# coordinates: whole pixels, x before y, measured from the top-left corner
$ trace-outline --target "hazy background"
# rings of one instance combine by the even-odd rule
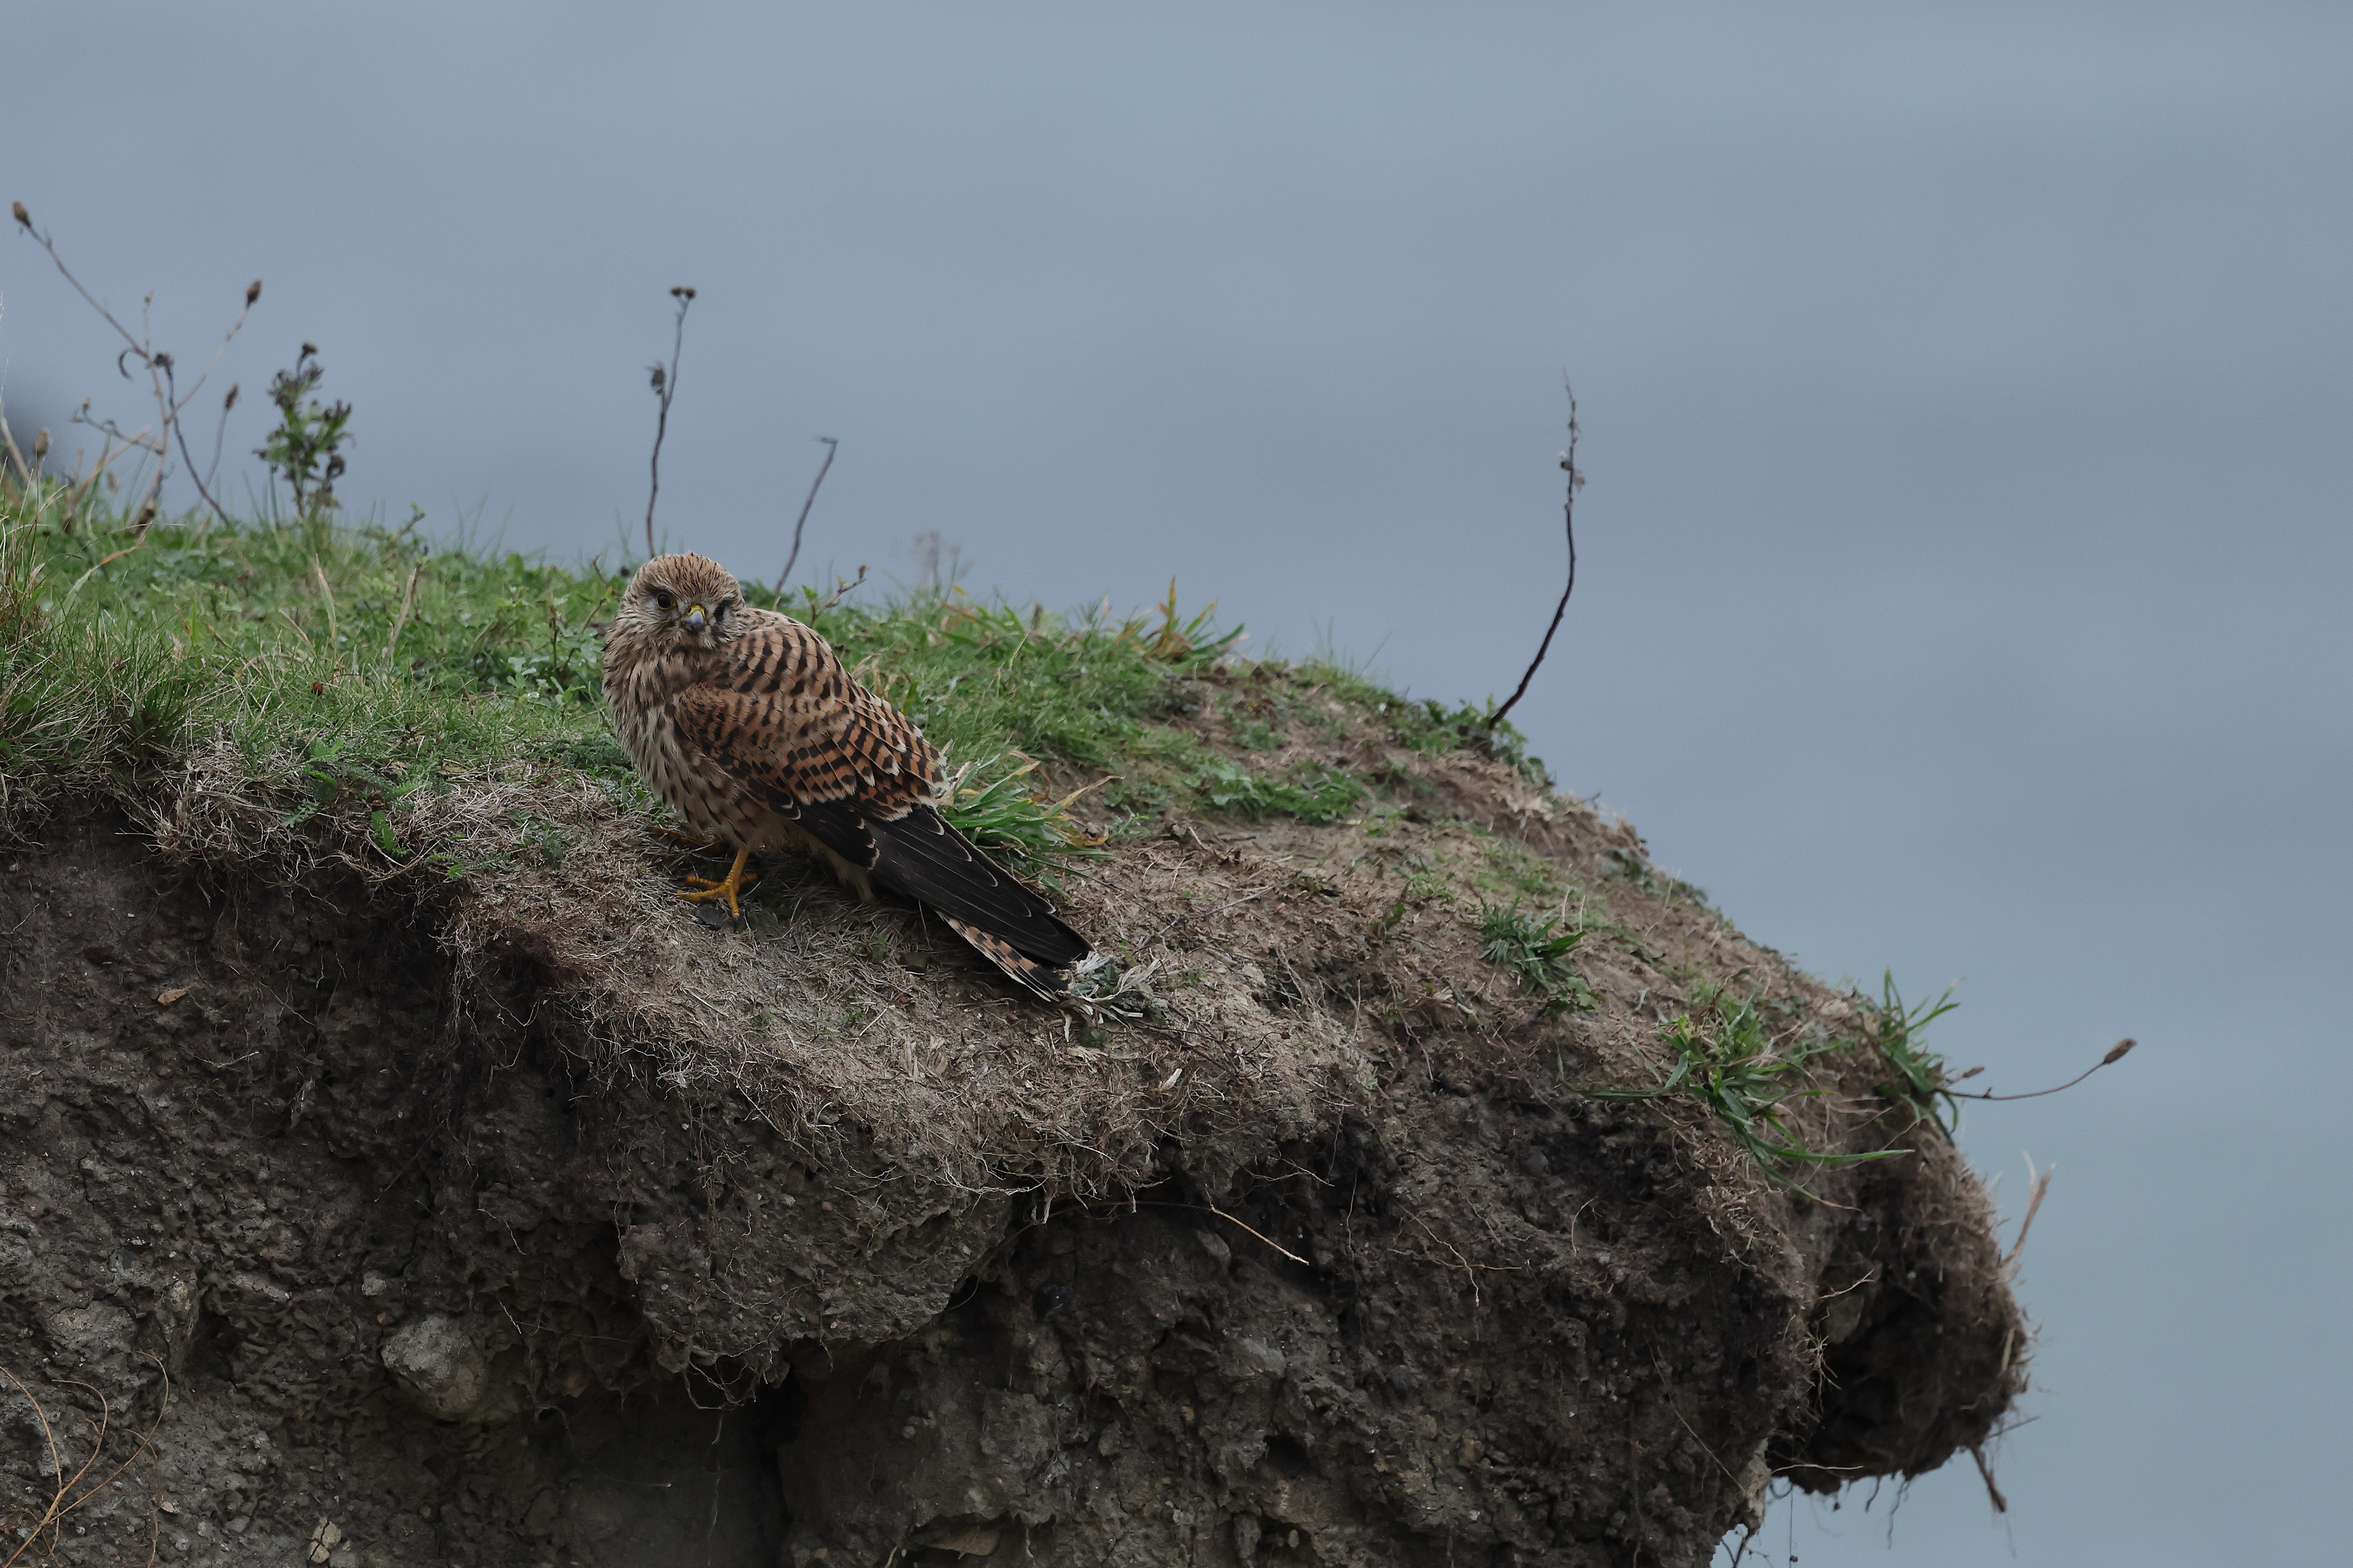
[[[1507,691],[1559,591],[1560,373],[1574,374],[1585,413],[1581,587],[1560,643],[1518,716],[1567,788],[1602,795],[1747,930],[1831,978],[1894,970],[1909,995],[1966,980],[1936,1042],[2003,1090],[2055,1082],[2129,1032],[2141,1052],[2066,1097],[1972,1110],[1965,1142],[2020,1202],[2022,1149],[2061,1167],[2021,1285],[2044,1330],[2029,1424],[1999,1454],[2013,1512],[1996,1522],[1966,1459],[1876,1507],[1777,1504],[1763,1544],[1811,1564],[2318,1562],[2341,1552],[2353,1243],[2344,1162],[2352,754],[2353,11],[2342,6],[527,6],[17,4],[0,16],[0,196],[21,199],[118,307],[153,287],[159,342],[196,359],[258,272],[269,289],[224,373],[247,387],[230,450],[258,445],[267,374],[313,339],[358,433],[346,497],[573,556],[609,547],[641,515],[653,407],[643,368],[670,344],[669,285],[697,286],[664,468],[664,532],[751,574],[773,573],[825,434],[842,439],[804,564],[912,574],[907,540],[935,528],[975,565],[970,585],[1056,604],[1219,598],[1262,650],[1335,647],[1422,695]],[[142,411],[102,331],[13,226],[0,239],[0,365],[20,438],[88,396],[128,423]]]

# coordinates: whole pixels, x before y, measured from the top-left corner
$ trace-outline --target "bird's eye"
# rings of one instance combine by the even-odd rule
[[[653,596],[656,606],[659,609],[666,612],[673,608],[675,601],[668,591],[658,591]]]

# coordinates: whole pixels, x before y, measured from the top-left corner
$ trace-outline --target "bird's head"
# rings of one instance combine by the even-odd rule
[[[741,620],[745,604],[736,580],[718,563],[699,554],[682,553],[654,557],[637,571],[616,617],[616,624],[644,632],[659,645],[709,648],[731,635]]]

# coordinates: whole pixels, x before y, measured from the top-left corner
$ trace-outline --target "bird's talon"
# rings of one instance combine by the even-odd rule
[[[738,850],[733,867],[725,878],[716,880],[697,876],[690,876],[685,879],[694,887],[692,890],[680,890],[675,896],[685,902],[695,903],[724,899],[732,919],[741,920],[740,895],[758,879],[756,875],[748,879],[744,875],[750,850],[746,847]]]

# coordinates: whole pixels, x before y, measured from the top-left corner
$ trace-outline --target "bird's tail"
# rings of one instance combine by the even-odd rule
[[[1059,1002],[1069,996],[1070,984],[1067,971],[1042,963],[1018,951],[1005,940],[957,918],[942,915],[947,924],[1008,977],[1043,1001]]]

